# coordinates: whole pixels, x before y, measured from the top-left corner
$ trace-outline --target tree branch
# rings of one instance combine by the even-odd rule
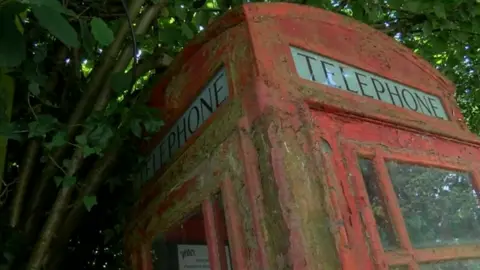
[[[106,174],[111,168],[114,165],[120,154],[121,144],[121,138],[117,136],[113,139],[109,149],[104,156],[96,161],[93,169],[88,174],[84,182],[84,186],[82,190],[73,205],[61,229],[56,238],[51,251],[56,255],[48,265],[48,270],[54,270],[59,268],[64,257],[62,254],[66,251],[65,246],[67,245],[72,233],[77,227],[85,212],[85,208],[83,202],[83,197],[88,195],[90,196],[96,194],[103,183]],[[172,59],[166,56],[162,58],[156,58],[152,57],[155,63],[163,65],[171,63]],[[146,102],[150,95],[150,91],[142,91],[138,97],[139,102]],[[141,71],[140,67],[137,71]]]
[[[63,187],[58,194],[54,204],[43,229],[37,242],[27,265],[27,270],[39,270],[42,266],[43,260],[48,252],[52,243],[54,234],[58,231],[63,220],[64,220],[67,206],[70,202],[72,193],[75,187]],[[136,31],[139,35],[146,31],[160,9],[168,1],[165,0],[161,3],[150,7],[144,14],[140,20],[137,31]],[[69,166],[67,176],[74,176],[79,168],[83,160],[83,148],[76,148],[73,157],[72,161]],[[108,103],[111,89],[110,86],[103,88],[97,99],[94,108],[95,111],[102,111]],[[124,50],[123,56],[127,51],[130,55],[132,48]],[[120,63],[116,62],[116,67],[120,66],[125,63]],[[88,131],[84,131],[83,135],[87,135]],[[78,111],[79,106],[73,115]],[[98,85],[94,84],[96,90],[97,86]],[[105,61],[109,61],[111,59],[106,59]],[[95,80],[94,76],[91,81]],[[105,79],[103,75],[101,79]],[[106,84],[109,84],[109,79]],[[102,66],[106,65],[104,62]]]
[[[111,79],[111,75],[125,70],[133,56],[132,54],[133,46],[132,44],[128,44],[123,50],[121,55],[115,64],[113,71],[108,78],[105,82],[101,91],[99,95],[97,103],[95,105],[94,110],[99,111],[103,110],[109,100],[111,93],[111,87],[110,83]],[[150,7],[143,15],[140,19],[136,28],[135,29],[135,35],[141,35],[146,33],[151,23],[157,16],[160,11],[166,4],[168,0],[164,0],[159,3],[155,5]]]
[[[49,249],[53,238],[63,220],[66,211],[74,188],[72,187],[62,187],[58,194],[43,228],[38,240],[35,245],[26,267],[27,270],[38,270],[42,269],[45,259],[49,253]],[[80,168],[83,161],[83,152],[81,148],[76,148],[71,161],[67,172],[67,176],[74,176],[79,168]]]
[[[68,122],[68,131],[67,140],[71,141],[77,132],[80,123],[91,107],[92,101],[96,96],[98,88],[102,86],[104,79],[109,74],[129,30],[129,26],[127,20],[123,20],[122,24],[116,35],[115,39],[111,45],[105,51],[99,65],[91,72],[92,76],[87,87],[87,89],[78,103]],[[56,173],[58,169],[53,162],[48,162],[43,170],[35,192],[32,199],[28,213],[29,218],[26,223],[26,232],[29,238],[36,233],[38,226],[38,219],[44,207],[44,200],[49,197],[45,195],[46,190],[53,185],[51,179]],[[137,16],[145,0],[136,0],[131,2],[132,4],[129,11],[133,19]],[[58,164],[63,159],[69,147],[66,145],[61,147],[53,153],[52,157]]]
[[[14,228],[19,225],[25,194],[27,190],[28,184],[32,173],[37,160],[37,156],[42,142],[37,139],[31,139],[28,143],[20,169],[21,169],[18,181],[16,187],[12,204],[11,209],[10,226]]]
[[[64,258],[63,253],[72,233],[77,227],[86,211],[83,201],[83,196],[88,196],[95,195],[106,177],[106,175],[115,163],[119,155],[121,149],[118,144],[114,144],[113,150],[107,152],[104,156],[96,161],[93,169],[88,174],[84,183],[85,185],[73,205],[73,206],[64,222],[63,222],[62,227],[55,240],[52,250],[56,255],[49,264],[48,269],[53,270],[60,266],[60,264]]]

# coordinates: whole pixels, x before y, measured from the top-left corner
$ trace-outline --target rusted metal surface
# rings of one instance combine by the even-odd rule
[[[472,172],[474,188],[479,192],[480,182],[478,164],[480,160],[480,140],[468,131],[453,96],[454,86],[427,63],[385,35],[344,17],[314,8],[281,3],[277,4],[249,4],[227,14],[194,40],[176,60],[164,78],[154,90],[150,105],[160,108],[165,116],[167,126],[144,149],[147,154],[160,141],[174,123],[188,108],[204,85],[220,67],[225,66],[230,92],[228,99],[192,136],[164,169],[157,171],[145,188],[127,232],[126,254],[131,255],[130,262],[137,269],[151,269],[150,245],[153,238],[181,223],[187,215],[203,204],[211,255],[212,269],[224,269],[225,256],[213,242],[217,243],[215,211],[210,202],[213,195],[220,193],[224,201],[225,220],[234,269],[320,269],[324,270],[385,269],[392,265],[407,265],[412,269],[418,269],[418,263],[447,259],[480,257],[479,245],[423,249],[413,248],[383,159],[390,158]],[[436,118],[303,79],[297,73],[290,46],[298,47],[439,97],[442,102],[449,120]],[[400,250],[385,251],[380,241],[368,196],[358,165],[357,154],[373,158],[388,213],[399,236]]]

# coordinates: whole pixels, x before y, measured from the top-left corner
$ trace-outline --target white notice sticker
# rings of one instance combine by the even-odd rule
[[[178,251],[178,256],[179,270],[210,270],[209,260],[208,255],[208,249],[207,245],[177,245]],[[225,247],[227,258],[227,269],[232,270],[231,265],[228,246]]]

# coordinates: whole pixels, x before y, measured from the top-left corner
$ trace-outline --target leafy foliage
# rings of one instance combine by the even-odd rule
[[[158,59],[174,57],[190,39],[208,26],[210,22],[231,8],[243,4],[243,0],[176,0],[129,1],[128,6],[135,27],[135,38],[128,36],[128,26],[122,1],[0,0],[0,81],[2,88],[9,78],[15,82],[15,97],[11,122],[0,114],[0,135],[9,140],[4,179],[0,189],[0,209],[2,227],[0,231],[0,268],[7,265],[11,269],[33,269],[37,262],[32,254],[39,250],[36,244],[45,221],[55,213],[67,213],[57,219],[66,223],[54,233],[59,236],[52,242],[51,250],[59,258],[50,258],[47,269],[60,269],[66,257],[70,267],[87,268],[122,267],[122,231],[128,207],[136,200],[139,185],[131,177],[139,166],[138,145],[144,132],[156,132],[163,124],[158,112],[144,105],[144,100],[157,75],[161,74],[169,63],[159,63]],[[327,9],[362,21],[393,37],[426,59],[457,84],[457,99],[473,132],[480,133],[480,59],[480,4],[474,0],[387,0],[383,1],[371,0],[348,1],[338,0],[295,0],[289,1]],[[13,187],[26,182],[24,193],[13,192]],[[136,65],[131,56],[133,47],[137,47]],[[15,203],[17,195],[22,196],[19,204]],[[21,218],[16,218],[15,211],[21,211]],[[257,0],[248,2],[281,2]],[[141,31],[139,25],[148,25]]]
[[[94,17],[91,21],[91,31],[93,35],[94,38],[99,42],[101,46],[108,46],[112,42],[114,38],[113,33],[112,31],[104,21],[100,18]]]

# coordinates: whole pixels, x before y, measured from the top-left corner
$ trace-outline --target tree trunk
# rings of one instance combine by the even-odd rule
[[[116,57],[121,49],[129,29],[129,22],[125,19],[117,33],[115,39],[111,45],[105,50],[104,55],[99,65],[94,68],[92,75],[88,84],[87,89],[77,105],[75,110],[68,121],[68,141],[72,141],[77,131],[82,120],[89,111],[92,105],[94,99],[98,94],[98,89],[103,85],[105,77],[108,77],[112,67],[115,63]],[[59,170],[57,164],[61,163],[70,145],[66,144],[54,152],[51,162],[48,162],[38,182],[38,185],[31,201],[25,230],[29,239],[32,239],[37,233],[39,226],[39,219],[45,208],[46,200],[50,197],[46,195],[48,190],[54,187],[53,182],[51,179]],[[145,1],[146,0],[135,0],[130,7],[129,13],[132,19],[136,17]]]

